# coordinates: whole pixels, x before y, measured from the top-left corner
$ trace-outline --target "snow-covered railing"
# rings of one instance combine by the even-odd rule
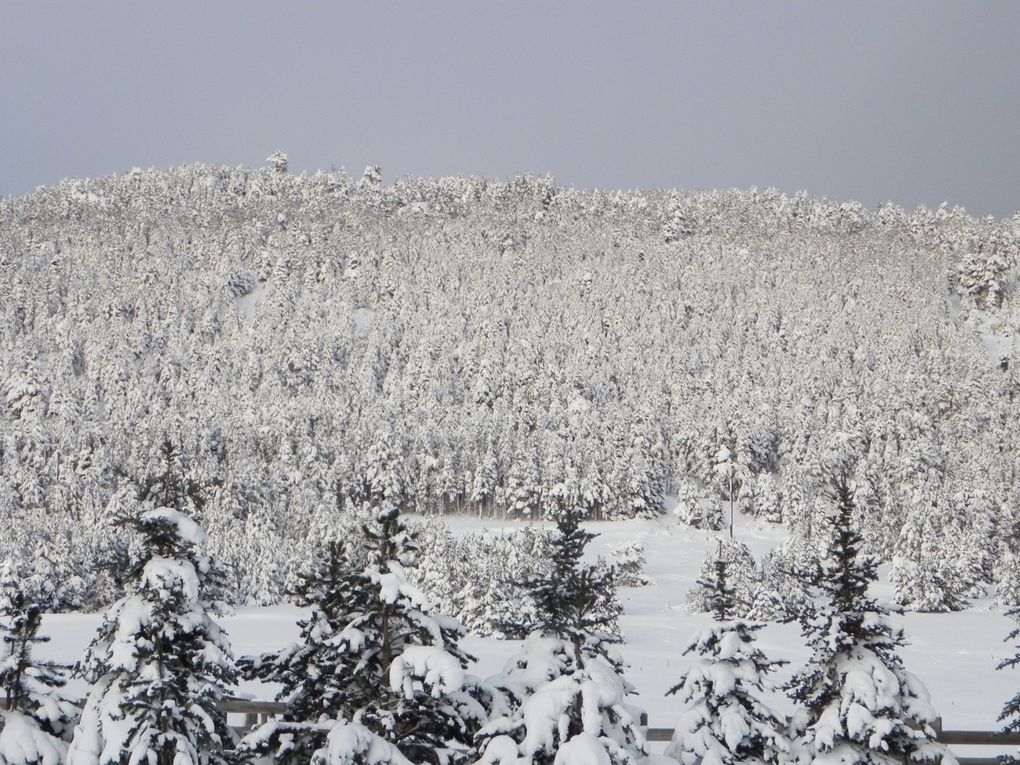
[[[992,730],[943,730],[941,718],[937,718],[933,726],[937,740],[942,744],[961,746],[991,746],[1003,748],[1020,747],[1020,733],[1003,734]],[[244,726],[237,726],[239,730],[246,731],[276,715],[285,712],[285,703],[231,698],[223,701],[222,708],[224,712],[244,715]],[[667,742],[671,740],[674,732],[673,728],[662,728],[648,727],[648,719],[646,714],[642,714],[640,723],[648,741],[653,742]],[[998,765],[999,761],[997,757],[956,757],[961,765]]]
[[[988,730],[943,730],[941,718],[937,718],[933,726],[937,741],[946,745],[965,746],[992,746],[1001,748],[1020,747],[1020,733],[1004,734],[998,731]],[[239,726],[233,726],[238,733],[245,733],[268,720],[275,715],[283,714],[287,708],[283,702],[253,700],[232,697],[223,700],[221,710],[229,714],[239,714],[244,716],[244,723]],[[667,742],[672,740],[674,729],[648,727],[648,717],[643,713],[639,721],[648,742]],[[1000,761],[998,757],[956,757],[960,765],[999,765]],[[6,706],[0,698],[0,708]]]
[[[228,714],[244,714],[243,726],[232,726],[240,732],[246,732],[267,721],[273,716],[284,713],[287,707],[283,702],[264,701],[236,698],[226,698],[221,705],[222,711]]]
[[[943,730],[941,718],[937,718],[933,726],[937,741],[946,745],[967,746],[993,746],[1003,749],[1020,746],[1020,733],[1004,734],[998,731],[986,730]],[[649,742],[667,742],[672,740],[674,728],[655,728],[647,727],[648,720],[646,714],[641,715],[641,726]],[[997,757],[967,757],[957,756],[960,765],[999,765],[1000,761]]]

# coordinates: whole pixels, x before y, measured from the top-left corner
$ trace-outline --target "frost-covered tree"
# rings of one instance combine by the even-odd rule
[[[228,638],[213,617],[224,613],[221,603],[223,575],[214,561],[198,549],[205,539],[204,531],[188,516],[170,507],[143,508],[118,522],[140,538],[127,566],[127,593],[108,610],[77,671],[92,684],[67,755],[67,765],[125,765],[147,761],[151,765],[208,765],[227,761],[222,751],[234,739],[220,704],[237,677]]]
[[[643,544],[637,541],[619,543],[611,548],[614,562],[614,567],[617,573],[617,586],[639,587],[648,585],[653,581],[643,572],[647,563]]]
[[[719,502],[713,499],[702,498],[701,494],[696,484],[688,480],[683,480],[678,487],[677,504],[673,512],[680,523],[696,528],[711,530],[718,530],[723,528],[725,521],[722,506]]]
[[[275,151],[266,158],[267,165],[276,173],[285,174],[288,168],[288,157],[283,151]]]
[[[717,550],[708,554],[703,563],[695,584],[687,594],[687,606],[690,610],[698,612],[710,612],[714,609],[713,601],[714,593],[710,584],[713,580],[713,573],[720,559],[727,561],[727,581],[732,590],[732,603],[729,611],[735,615],[745,616],[754,604],[754,594],[761,579],[759,569],[749,548],[738,540],[720,537],[716,541]]]
[[[753,492],[751,496],[751,512],[757,517],[772,523],[780,523],[782,519],[782,495],[775,477],[772,473],[761,473],[756,478],[753,485]]]
[[[525,584],[536,610],[536,620],[532,629],[546,635],[564,639],[572,646],[576,665],[583,666],[583,655],[609,657],[609,645],[620,641],[618,621],[622,608],[615,591],[617,582],[615,570],[601,562],[589,563],[583,560],[586,547],[597,535],[582,528],[580,510],[563,506],[557,518],[556,532],[550,543],[549,551],[550,557],[548,570]]]
[[[0,765],[52,765],[63,762],[67,749],[67,739],[80,711],[60,690],[66,685],[65,668],[54,662],[43,661],[32,656],[34,646],[50,639],[39,634],[42,612],[23,587],[23,578],[8,559],[0,568],[0,694]]]
[[[960,287],[963,294],[973,299],[978,306],[984,308],[995,308],[1001,303],[1004,289],[1003,276],[1006,272],[1009,264],[1003,254],[994,250],[974,250],[963,255],[959,265],[959,273]]]
[[[419,524],[418,540],[421,549],[417,557],[417,565],[409,571],[413,581],[423,590],[438,611],[453,616],[473,633],[515,639],[523,638],[535,622],[536,612],[524,584],[547,568],[549,534],[545,530],[528,527],[505,534],[469,533],[455,537],[444,524]]]
[[[789,752],[790,746],[785,734],[787,720],[762,700],[763,693],[772,689],[768,682],[767,673],[783,662],[769,660],[754,644],[755,634],[762,625],[734,619],[737,604],[727,578],[728,561],[720,557],[715,560],[711,576],[702,582],[714,619],[713,625],[698,633],[684,650],[685,654],[693,653],[696,657],[677,685],[668,690],[667,695],[678,694],[684,707],[665,753],[684,765],[694,765],[705,762],[733,765],[740,762],[760,763],[777,763]]]
[[[904,633],[889,622],[889,610],[868,596],[869,587],[877,578],[877,560],[861,553],[862,537],[852,526],[855,512],[852,487],[844,474],[834,480],[833,497],[835,504],[828,547],[811,580],[819,600],[801,615],[801,629],[811,651],[807,665],[797,672],[785,687],[800,709],[791,727],[805,759],[815,764],[833,761],[887,765],[902,762],[953,762],[946,747],[937,743],[931,725],[936,717],[926,689],[918,678],[906,670],[897,652],[905,643]]]
[[[961,570],[959,559],[950,553],[950,540],[953,534],[960,532],[941,509],[945,499],[937,488],[929,488],[917,492],[907,510],[907,515],[895,547],[890,579],[895,587],[897,602],[905,607],[922,612],[940,612],[958,610],[965,606],[968,579]]]
[[[997,599],[1000,605],[1014,608],[1020,606],[1020,554],[1010,552],[1005,555],[1000,567],[997,591]]]
[[[644,737],[638,726],[641,713],[625,704],[624,698],[632,690],[612,666],[598,659],[588,658],[582,668],[554,677],[523,697],[514,714],[497,717],[479,731],[480,750],[475,765],[586,765],[591,762],[610,765],[639,765],[646,753]],[[526,666],[551,668],[570,663],[570,650],[565,641],[540,637],[535,633],[525,644]],[[513,678],[519,662],[511,662],[507,675]]]
[[[751,590],[751,604],[746,617],[758,621],[791,621],[804,611],[809,597],[805,581],[816,565],[817,555],[807,542],[796,536],[790,536],[780,546],[766,554],[760,563],[758,580]]]
[[[337,654],[333,641],[346,624],[342,620],[347,603],[342,590],[342,577],[348,570],[342,546],[337,542],[331,542],[325,555],[318,559],[311,570],[301,573],[293,594],[296,604],[311,609],[310,616],[298,622],[301,632],[301,640],[276,653],[238,659],[237,666],[243,676],[253,679],[269,679],[281,685],[277,698],[288,705],[282,720],[288,722],[317,722],[320,718],[333,719],[340,717],[344,676],[338,671]],[[309,736],[290,731],[285,747],[280,746],[275,758],[282,762],[304,762],[321,747],[329,727],[311,729]]]
[[[1002,733],[1015,733],[1020,732],[1020,693],[1018,693],[1007,701],[999,715],[997,721],[1003,724]],[[1020,650],[1012,656],[1004,660],[997,665],[997,669],[1012,669],[1020,666]],[[1005,641],[1015,641],[1020,639],[1020,627],[1016,627],[1007,634]],[[1020,623],[1020,608],[1013,608],[1005,613],[1015,621]],[[1020,761],[1020,756],[1005,757],[1006,762],[1013,764]]]
[[[584,550],[595,535],[580,528],[580,510],[561,507],[552,543],[549,573],[528,583],[537,610],[536,624],[521,651],[490,684],[503,689],[514,711],[496,717],[478,732],[478,765],[551,765],[555,763],[599,762],[614,765],[636,765],[645,752],[644,738],[637,726],[640,714],[623,702],[632,689],[623,677],[623,663],[609,645],[619,640],[616,621],[621,610],[614,591],[615,573],[601,565],[583,562]]]
[[[248,735],[238,747],[253,754],[271,753],[280,763],[304,762],[331,746],[327,737],[353,723],[388,743],[413,762],[437,764],[457,755],[456,746],[466,747],[488,715],[486,704],[494,700],[466,670],[470,658],[457,646],[464,629],[455,621],[445,616],[431,615],[424,595],[408,581],[407,568],[417,547],[394,508],[384,508],[362,528],[367,564],[353,567],[334,545],[327,558],[302,579],[300,601],[312,608],[311,615],[301,622],[301,642],[274,653],[242,661],[248,676],[282,684],[278,698],[289,703],[283,722],[272,722]]]

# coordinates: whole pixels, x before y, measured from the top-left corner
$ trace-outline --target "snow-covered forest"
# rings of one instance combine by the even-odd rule
[[[864,547],[887,563],[901,604],[921,611],[959,608],[975,595],[998,591],[1003,604],[1017,604],[1017,535],[1020,352],[1011,339],[1020,321],[1020,220],[974,219],[958,208],[877,209],[767,190],[708,192],[581,192],[529,175],[502,182],[477,178],[401,179],[387,186],[374,166],[356,180],[343,172],[291,175],[281,154],[262,169],[192,166],[61,184],[0,202],[0,520],[0,556],[28,562],[45,589],[46,609],[97,608],[119,596],[118,572],[93,565],[120,551],[108,519],[167,488],[159,477],[173,475],[186,512],[198,512],[231,582],[227,597],[236,603],[278,603],[315,548],[342,532],[358,509],[380,501],[425,515],[464,513],[524,519],[546,517],[562,502],[580,508],[588,519],[614,519],[660,513],[665,495],[678,496],[681,519],[696,526],[720,526],[731,494],[739,511],[789,527],[792,547],[817,549],[822,485],[835,466],[852,474]],[[423,544],[422,555],[443,566],[450,557]]]

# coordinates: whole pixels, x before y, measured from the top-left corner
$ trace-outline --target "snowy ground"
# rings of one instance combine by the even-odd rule
[[[628,678],[638,690],[633,702],[647,709],[652,727],[672,727],[679,710],[676,700],[663,694],[677,681],[688,660],[681,653],[689,637],[708,622],[708,616],[688,613],[682,604],[715,535],[679,527],[669,518],[592,524],[588,528],[601,534],[592,544],[594,554],[607,554],[609,545],[634,539],[644,543],[648,559],[647,573],[656,581],[651,586],[621,590],[626,612],[621,622],[626,642],[621,651],[630,666]],[[1004,702],[1020,685],[1020,672],[995,671],[996,663],[1007,655],[1009,646],[1002,641],[1012,622],[987,603],[979,603],[967,611],[949,614],[907,614],[899,619],[912,643],[903,653],[906,665],[926,683],[946,729],[988,730],[996,728],[995,719]],[[295,621],[303,612],[291,606],[244,608],[225,620],[237,656],[280,647],[297,637]],[[92,614],[61,614],[47,616],[43,629],[53,640],[40,651],[41,655],[73,663],[89,642],[100,617]],[[771,656],[792,662],[777,675],[782,679],[808,656],[795,625],[768,625],[761,634],[761,646]],[[480,659],[476,673],[484,675],[497,671],[518,646],[515,642],[469,637],[464,646]],[[759,557],[782,541],[782,532],[775,527],[738,518],[735,534]],[[513,528],[519,524],[457,517],[450,522],[455,531],[500,527]],[[252,684],[240,689],[248,696],[271,699],[271,689]],[[887,599],[892,593],[888,586],[882,583],[874,594]],[[778,705],[788,706],[777,696]]]

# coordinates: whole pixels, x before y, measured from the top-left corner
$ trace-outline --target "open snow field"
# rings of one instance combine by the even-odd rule
[[[621,589],[625,610],[622,627],[626,643],[620,648],[630,667],[627,675],[638,691],[632,702],[647,709],[652,727],[672,727],[679,710],[675,697],[665,697],[666,690],[677,682],[689,660],[681,653],[691,635],[710,621],[708,615],[688,613],[684,607],[686,595],[716,534],[678,527],[670,516],[654,520],[638,520],[587,524],[588,528],[600,534],[590,546],[593,554],[608,555],[608,548],[615,543],[637,539],[644,544],[648,560],[647,573],[656,580],[650,587]],[[966,611],[948,614],[908,614],[897,618],[912,642],[902,653],[907,666],[925,682],[947,729],[995,729],[998,712],[1020,683],[1020,672],[995,671],[996,664],[1010,652],[1003,640],[1012,623],[988,602],[979,602]],[[298,636],[295,622],[303,610],[288,606],[244,608],[224,621],[238,656],[280,647]],[[43,656],[68,662],[76,661],[88,643],[100,618],[99,614],[56,614],[47,616],[42,631],[53,639],[39,651]],[[787,659],[794,667],[808,657],[796,625],[770,624],[761,632],[761,646],[771,657]],[[518,646],[518,642],[470,637],[463,646],[480,659],[475,674],[485,675],[497,671]],[[781,542],[786,532],[779,528],[737,517],[736,537],[748,544],[758,558]],[[450,518],[454,531],[520,527],[517,523],[470,518]],[[240,692],[261,699],[272,699],[272,688],[246,683]],[[881,598],[891,598],[891,588],[883,582],[875,592]],[[776,673],[780,680],[791,674],[792,665]],[[775,696],[778,707],[790,709],[783,696]]]

